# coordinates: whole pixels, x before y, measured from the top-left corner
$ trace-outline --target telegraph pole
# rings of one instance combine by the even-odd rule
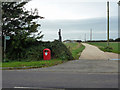
[[[90,41],[92,41],[92,29],[90,29]]]
[[[109,0],[107,3],[107,46],[109,46]]]
[[[86,41],[86,33],[85,35],[85,43]]]

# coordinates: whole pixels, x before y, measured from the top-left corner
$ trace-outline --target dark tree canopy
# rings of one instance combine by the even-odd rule
[[[36,9],[29,11],[25,9],[24,5],[29,2],[24,2],[20,1],[22,2],[2,2],[2,36],[6,35],[10,36],[11,39],[8,41],[7,42],[7,49],[6,51],[8,58],[15,59],[19,58],[24,57],[24,53],[26,48],[28,47],[30,42],[35,41],[39,39],[43,38],[43,35],[41,35],[41,31],[38,31],[38,27],[40,26],[42,26],[35,21],[37,20],[45,18],[38,15],[38,10]],[[34,34],[37,33],[36,35]]]
[[[2,18],[3,26],[2,24],[3,35],[5,34],[11,36],[15,36],[19,34],[23,34],[27,36],[28,36],[32,33],[34,32],[38,32],[37,28],[39,28],[37,27],[41,25],[39,24],[38,24],[35,22],[33,21],[36,19],[40,19],[38,18],[42,19],[44,17],[39,16],[36,8],[34,11],[29,11],[25,10],[24,5],[28,2],[3,2],[2,5]]]
[[[116,38],[115,41],[120,42],[120,38]]]
[[[120,5],[120,0],[118,3],[119,7]]]

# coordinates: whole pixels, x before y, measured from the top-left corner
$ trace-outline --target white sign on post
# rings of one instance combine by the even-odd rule
[[[10,40],[10,36],[6,36],[5,38],[6,40]]]

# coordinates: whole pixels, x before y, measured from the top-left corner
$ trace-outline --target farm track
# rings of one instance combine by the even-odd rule
[[[118,54],[106,52],[101,51],[98,47],[88,44],[84,43],[82,43],[85,47],[85,48],[81,54],[80,58],[78,59],[82,59],[93,60],[105,60],[114,59],[118,59]]]

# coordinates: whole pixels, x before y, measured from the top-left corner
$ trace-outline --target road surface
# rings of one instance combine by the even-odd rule
[[[118,86],[118,75],[114,73],[86,73],[70,72],[48,72],[32,71],[3,71],[3,88],[117,88]]]
[[[117,61],[107,60],[74,60],[66,63],[55,66],[50,67],[46,68],[31,69],[23,70],[4,70],[2,75],[3,77],[3,88],[53,88],[51,89],[56,88],[117,88],[118,86],[118,63]]]

